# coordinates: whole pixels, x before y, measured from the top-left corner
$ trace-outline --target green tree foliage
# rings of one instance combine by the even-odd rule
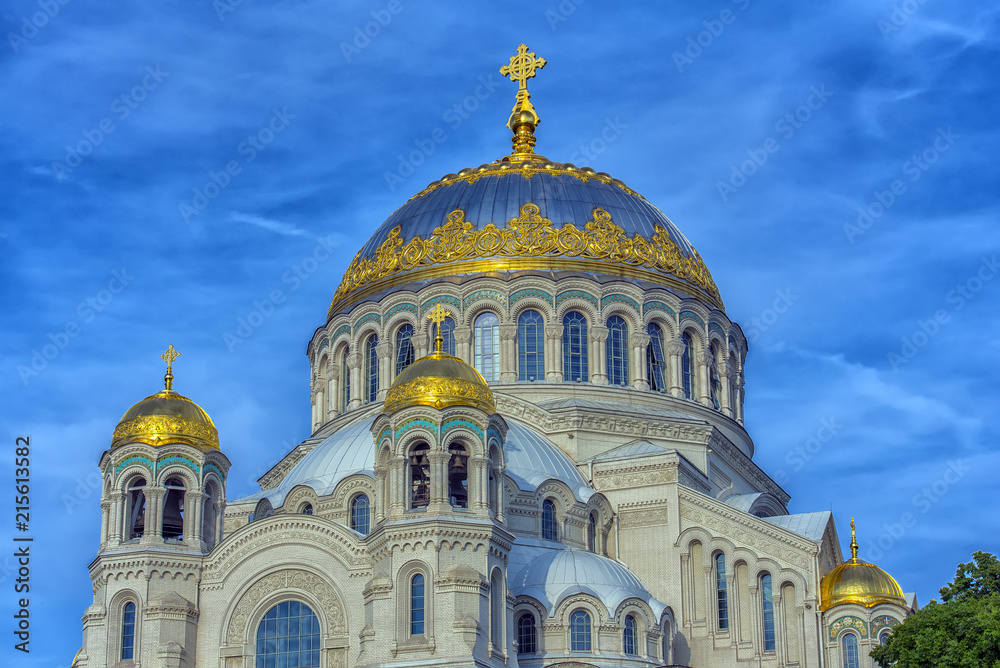
[[[885,645],[876,648],[870,653],[879,666],[901,668],[1000,668],[1000,562],[994,555],[983,552],[975,552],[971,563],[958,565],[955,580],[939,590],[943,603],[931,602],[894,629]]]

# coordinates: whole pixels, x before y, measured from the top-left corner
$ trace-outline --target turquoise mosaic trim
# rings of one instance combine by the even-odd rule
[[[439,303],[443,305],[451,305],[454,309],[454,313],[458,314],[462,312],[462,304],[456,297],[446,295],[429,299],[423,302],[420,307],[420,317],[424,317],[425,313]]]
[[[180,463],[192,470],[195,474],[200,474],[201,469],[198,463],[188,457],[180,455],[171,455],[158,459],[156,466],[156,470],[159,471],[174,463]]]
[[[204,469],[204,473],[206,477],[209,472],[213,471],[217,474],[220,480],[225,481],[225,476],[219,467],[213,463],[210,462],[205,464]]]
[[[660,311],[665,312],[675,319],[676,319],[676,312],[668,305],[660,301],[648,301],[643,306],[643,315],[653,311]]]
[[[402,434],[413,427],[423,427],[432,432],[436,432],[438,429],[438,425],[428,420],[420,418],[416,418],[405,423],[398,428],[395,433],[395,439],[399,439]]]
[[[624,295],[608,295],[603,297],[601,301],[601,307],[602,311],[608,304],[619,303],[627,305],[637,312],[640,312],[640,306],[637,301]]]
[[[838,619],[831,624],[829,631],[830,642],[835,642],[840,633],[846,629],[851,629],[857,631],[863,639],[868,638],[868,626],[866,622],[860,618],[855,616],[845,616]]]
[[[408,312],[417,315],[417,308],[415,304],[409,303],[401,303],[390,308],[385,314],[385,321],[388,322],[395,314],[402,312]]]
[[[116,475],[120,473],[126,467],[134,463],[141,463],[152,473],[155,468],[155,464],[153,460],[143,455],[133,455],[123,460],[116,465],[115,470]]]
[[[599,304],[597,298],[591,294],[582,290],[567,290],[556,295],[555,300],[555,307],[557,308],[564,302],[569,299],[581,299],[590,302],[595,308],[599,308]]]
[[[374,322],[377,324],[381,325],[381,317],[376,313],[371,313],[360,318],[353,328],[354,333],[357,333],[361,327],[370,322]]]
[[[346,324],[341,326],[334,332],[333,337],[334,340],[342,335],[349,335],[351,332],[351,326]]]
[[[554,297],[549,293],[540,289],[531,288],[519,290],[511,294],[510,303],[512,305],[524,298],[528,298],[532,297],[537,298],[546,302],[550,305],[554,305]]]
[[[726,335],[722,328],[718,323],[714,322],[710,322],[708,326],[708,330],[710,334],[714,332],[718,334],[720,338],[724,341],[728,340],[727,339]]]
[[[680,320],[689,319],[693,320],[699,324],[704,328],[705,324],[704,320],[696,313],[692,311],[685,311],[680,312]]]
[[[392,432],[390,428],[385,428],[378,438],[377,444],[381,444],[385,438],[392,436]]]
[[[500,434],[496,429],[491,427],[487,431],[486,441],[488,446],[489,441],[495,438],[502,446],[503,440],[500,435]]]
[[[464,427],[469,429],[478,435],[481,440],[485,438],[483,430],[475,424],[465,419],[456,418],[447,421],[441,425],[441,433],[445,434],[451,429],[458,427]]]
[[[321,351],[329,346],[330,342],[330,338],[324,338],[319,347],[320,352]]]
[[[487,300],[495,302],[503,305],[507,305],[507,297],[503,294],[497,291],[491,290],[480,290],[470,294],[463,299],[462,303],[463,309],[467,309],[472,304],[478,301]],[[513,304],[513,297],[511,302]]]

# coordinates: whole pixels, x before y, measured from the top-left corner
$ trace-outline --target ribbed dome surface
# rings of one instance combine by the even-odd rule
[[[130,442],[141,442],[154,445],[178,442],[201,446],[210,449],[219,449],[218,432],[211,419],[203,409],[190,399],[171,390],[163,390],[133,405],[124,415],[115,429],[112,442],[112,448]]]
[[[837,605],[851,603],[869,607],[882,603],[893,603],[905,607],[905,600],[902,590],[893,577],[877,566],[863,561],[855,557],[831,570],[823,579],[821,585],[821,610],[826,610]]]
[[[496,412],[493,394],[483,376],[473,367],[456,357],[439,352],[424,357],[411,364],[396,377],[385,398],[385,411],[391,413],[409,406],[421,405],[439,408],[455,405],[465,405],[479,408],[490,414]]]

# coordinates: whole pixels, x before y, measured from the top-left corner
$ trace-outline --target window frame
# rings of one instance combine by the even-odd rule
[[[519,314],[517,322],[518,370],[518,380],[525,382],[545,381],[545,320],[543,315],[535,309],[527,309]]]
[[[612,315],[607,320],[606,325],[608,332],[606,343],[606,371],[609,385],[622,386],[629,386],[629,335],[628,322],[621,315]]]
[[[415,330],[413,324],[406,322],[398,327],[393,338],[394,344],[395,360],[395,375],[397,376],[410,365],[415,361],[415,352],[412,341]]]
[[[411,637],[426,637],[427,607],[426,584],[426,578],[423,572],[418,571],[409,577],[408,598],[408,635]],[[419,598],[416,592],[418,585],[417,580],[419,577]],[[420,615],[419,621],[415,618],[418,611]],[[418,597],[420,607],[416,608]],[[416,630],[419,625],[419,631]]]
[[[349,524],[351,529],[365,536],[369,535],[371,530],[371,501],[367,493],[362,492],[353,496],[349,504]],[[363,498],[364,500],[364,514],[363,525],[359,520],[359,507]]]
[[[135,656],[136,642],[138,635],[138,606],[134,600],[129,599],[125,601],[121,607],[121,615],[120,613],[121,626],[119,630],[119,650],[118,654],[121,661],[126,661],[135,662]],[[126,647],[126,637],[130,640],[130,644]],[[131,616],[131,623],[127,621],[129,613]],[[127,633],[127,627],[131,625],[130,633]],[[128,652],[129,656],[124,655]]]
[[[473,323],[473,365],[487,382],[499,382],[500,370],[500,320],[499,315],[491,311],[484,311],[475,316]],[[491,368],[485,368],[488,359]],[[490,323],[485,322],[491,319]]]
[[[718,552],[713,559],[713,569],[715,574],[716,594],[716,611],[717,631],[729,632],[729,607],[728,592],[727,569],[726,558],[724,552]]]
[[[593,650],[592,635],[592,619],[589,611],[583,608],[577,608],[570,613],[569,619],[570,649],[571,652],[584,652],[591,653]]]
[[[312,605],[300,599],[290,599],[280,600],[269,607],[259,618],[252,639],[253,652],[252,665],[256,668],[262,668],[267,665],[268,651],[261,652],[261,643],[269,641],[267,621],[273,621],[275,630],[273,639],[275,660],[281,654],[288,654],[288,640],[296,638],[295,644],[300,658],[303,651],[308,652],[310,665],[303,668],[320,668],[322,664],[322,621]],[[304,636],[301,632],[294,636],[287,631],[288,635],[279,636],[282,621],[286,621],[285,628],[290,628],[290,620],[297,619],[295,626],[299,629],[303,618],[310,620],[313,631]],[[309,638],[309,647],[302,650],[301,643],[302,638]],[[291,612],[292,603],[300,613],[292,617]],[[280,652],[281,640],[285,640],[286,652]],[[288,606],[283,610],[286,616],[282,618],[282,606]],[[303,608],[308,611],[308,615],[301,614]],[[274,617],[270,619],[267,617],[273,613]]]
[[[681,340],[683,348],[681,355],[681,379],[682,393],[684,398],[690,400],[696,399],[696,377],[694,353],[694,339],[690,332],[686,331],[682,333]]]
[[[776,639],[775,614],[773,596],[773,579],[770,573],[763,573],[758,580],[761,593],[761,615],[762,647],[765,652],[772,652],[776,651]]]
[[[589,382],[589,322],[585,314],[576,310],[570,310],[564,314],[562,319],[563,331],[563,377],[565,382]],[[579,375],[571,373],[578,369]]]
[[[522,611],[517,614],[516,624],[515,624],[518,644],[517,655],[528,654],[536,654],[538,651],[538,636],[535,616],[533,612],[527,611]],[[526,649],[524,634],[525,629],[530,629],[530,649]],[[525,619],[529,620],[528,624],[523,623]]]
[[[636,657],[640,656],[638,649],[638,624],[634,614],[629,614],[625,616],[623,632],[622,645],[623,653],[627,656]]]
[[[665,339],[662,327],[658,323],[650,322],[647,326],[647,334],[651,337],[646,349],[647,379],[651,390],[662,393],[669,393],[669,387],[667,382],[668,372],[665,353]]]
[[[378,344],[378,336],[376,332],[367,337],[365,345],[365,378],[366,400],[369,403],[376,402],[379,389],[379,364],[377,348]]]
[[[841,636],[840,645],[842,664],[843,668],[860,668],[860,645],[858,635],[848,630]],[[852,645],[847,644],[850,638]]]
[[[559,530],[558,509],[555,502],[548,497],[543,500],[540,518],[541,534],[542,540],[559,541]]]

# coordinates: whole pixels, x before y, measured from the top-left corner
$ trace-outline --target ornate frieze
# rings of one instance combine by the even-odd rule
[[[247,626],[250,615],[264,598],[277,591],[287,589],[296,589],[310,594],[319,600],[320,604],[334,635],[345,633],[345,619],[343,607],[337,594],[325,580],[315,574],[301,570],[289,569],[267,575],[257,581],[244,593],[230,618],[227,635],[227,643],[236,645],[245,637],[250,637]]]

